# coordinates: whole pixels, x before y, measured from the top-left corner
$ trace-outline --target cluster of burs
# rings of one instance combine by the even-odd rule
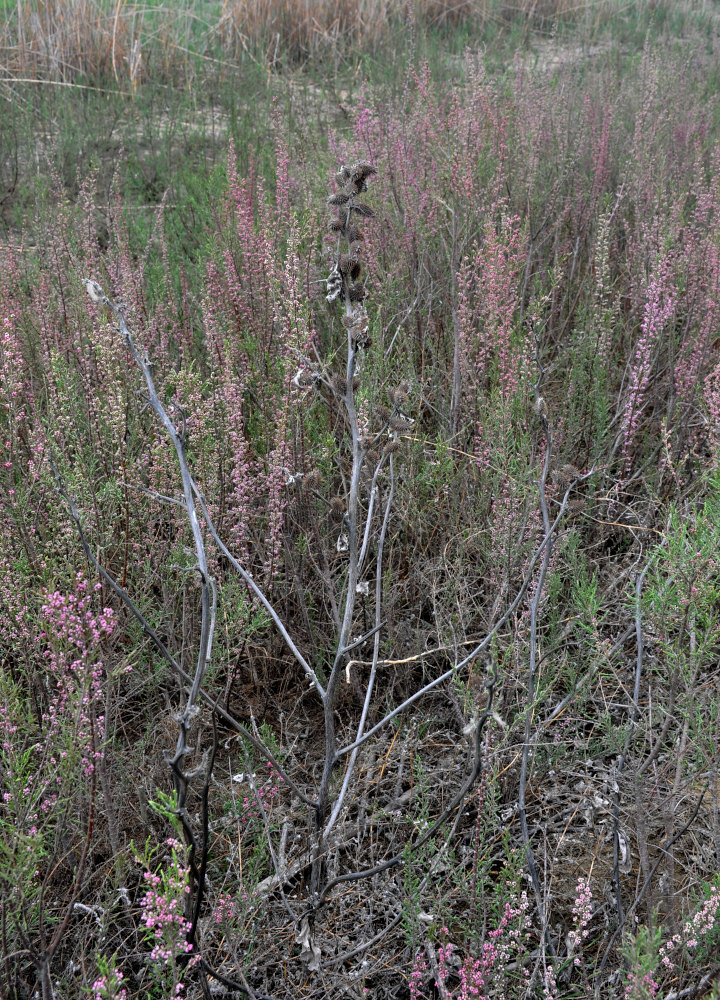
[[[371,207],[355,198],[367,190],[367,179],[376,174],[376,169],[367,162],[359,162],[349,166],[342,166],[335,176],[335,180],[340,190],[328,199],[328,203],[334,211],[329,227],[331,233],[337,236],[334,262],[327,280],[327,299],[330,303],[343,296],[346,312],[343,321],[350,334],[354,346],[360,348],[370,347],[369,326],[366,311],[362,303],[365,293],[364,285],[360,281],[363,233],[357,223],[357,218],[371,218],[375,214]]]

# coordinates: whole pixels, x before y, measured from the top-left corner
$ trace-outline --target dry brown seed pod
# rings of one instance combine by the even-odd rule
[[[345,512],[346,507],[342,498],[338,496],[334,496],[330,502],[330,513],[334,520],[341,520]]]
[[[369,338],[369,331],[367,325],[358,326],[351,329],[350,333],[353,344],[356,346],[365,347]]]
[[[581,474],[574,466],[567,464],[562,467],[553,471],[553,480],[561,489],[565,490],[575,479],[580,478]]]
[[[335,175],[335,181],[338,186],[341,187],[351,178],[351,169],[344,164]]]
[[[380,456],[378,452],[374,449],[370,449],[367,453],[366,457],[369,464],[374,466],[379,462]]]
[[[352,387],[354,391],[358,389],[360,387],[361,381],[360,377],[356,376],[353,379],[352,383]]]
[[[336,218],[331,220],[328,224],[329,228],[332,233],[343,233],[345,230],[345,226],[344,222]]]
[[[327,204],[331,206],[344,206],[350,199],[351,195],[345,192],[339,192],[327,198]]]
[[[363,285],[357,283],[350,285],[349,292],[349,298],[351,302],[360,302],[365,296],[365,290]]]
[[[332,379],[332,385],[336,392],[340,395],[345,396],[347,389],[347,379],[339,375],[335,375]]]
[[[359,276],[361,272],[361,265],[353,258],[347,254],[342,254],[338,260],[337,266],[340,272],[344,275],[348,275],[352,280],[356,280]]]
[[[313,469],[304,476],[303,483],[303,488],[307,491],[316,490],[319,486],[321,482],[321,475],[319,469]]]
[[[390,418],[390,413],[388,409],[382,405],[378,405],[375,409],[375,415],[383,424],[387,424]]]
[[[351,210],[359,215],[368,218],[373,218],[375,214],[374,210],[367,204],[359,202],[354,202],[349,206]],[[342,204],[338,202],[333,202],[333,204]]]
[[[386,443],[383,449],[383,454],[388,455],[397,452],[404,446],[400,440],[393,440]]]
[[[390,419],[389,424],[390,428],[395,431],[400,433],[408,431],[414,426],[414,420],[400,415],[393,415]]]
[[[344,233],[349,243],[351,244],[362,241],[364,238],[364,234],[360,228],[352,222],[351,224],[344,228]]]
[[[377,171],[375,167],[366,161],[358,161],[348,168],[349,176],[354,180],[363,180],[368,177],[376,175]]]

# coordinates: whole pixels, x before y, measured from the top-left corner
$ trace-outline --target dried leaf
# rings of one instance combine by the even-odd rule
[[[320,963],[321,949],[314,941],[310,929],[308,916],[302,918],[298,932],[295,938],[295,942],[301,946],[300,960],[307,965],[308,971],[318,971]]]

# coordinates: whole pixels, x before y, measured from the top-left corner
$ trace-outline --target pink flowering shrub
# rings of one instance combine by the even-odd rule
[[[184,847],[177,839],[170,838],[165,842],[170,851],[170,858],[162,870],[146,870],[143,875],[146,890],[141,900],[141,917],[145,930],[146,943],[150,946],[149,960],[154,979],[165,988],[168,997],[181,997],[184,992],[183,971],[199,961],[199,955],[193,953],[193,946],[187,939],[191,924],[186,915],[186,904],[190,891],[188,880],[189,868],[183,864]],[[141,860],[146,864],[151,860],[146,847],[145,857]],[[178,959],[190,956],[189,962],[179,963]]]
[[[663,260],[659,264],[649,283],[640,338],[637,343],[631,369],[630,382],[622,420],[622,433],[623,437],[622,454],[628,468],[630,463],[630,451],[642,414],[645,397],[651,374],[654,353],[658,350],[658,344],[665,328],[674,315],[677,303],[677,298],[670,274],[670,266],[668,260]]]
[[[720,939],[720,888],[716,885],[711,888],[708,897],[698,908],[695,913],[684,922],[682,930],[668,939],[660,946],[659,953],[662,970],[672,971],[685,962],[691,961],[695,957],[712,956]]]
[[[102,649],[117,625],[112,608],[94,609],[97,587],[91,587],[82,572],[77,573],[72,590],[46,592],[39,616],[43,629],[36,634],[44,665],[44,688],[41,713],[34,720],[19,699],[17,690],[6,680],[0,688],[0,785],[3,805],[2,816],[6,856],[12,859],[14,893],[19,900],[40,897],[47,872],[46,863],[64,837],[83,835],[83,827],[94,808],[96,772],[104,760],[105,744],[104,690],[107,678]],[[78,815],[70,820],[67,815],[71,794],[77,796],[72,811]],[[24,932],[33,933],[38,929],[30,924]]]
[[[592,917],[592,904],[593,896],[590,886],[590,878],[581,878],[577,884],[575,901],[572,909],[573,927],[568,933],[567,940],[568,955],[574,955],[573,962],[576,967],[580,968],[582,964],[582,950],[589,934],[588,925]]]
[[[98,961],[99,973],[98,978],[92,983],[92,1000],[127,1000],[127,990],[123,985],[124,977],[122,972],[115,967],[115,956],[111,959],[101,958]]]
[[[45,654],[51,682],[54,686],[43,721],[50,734],[60,731],[65,716],[69,713],[75,717],[75,749],[81,753],[82,774],[89,776],[95,770],[95,761],[103,757],[104,715],[97,712],[103,697],[102,683],[104,675],[103,662],[96,657],[105,637],[111,634],[115,626],[112,608],[104,608],[97,616],[91,609],[92,592],[88,593],[88,585],[82,573],[77,573],[74,592],[66,595],[58,591],[48,594],[42,612],[46,631],[40,634],[40,639],[47,639],[50,645]],[[51,756],[49,763],[56,764],[55,758]],[[60,751],[62,759],[68,751]]]
[[[512,898],[505,902],[501,917],[494,928],[488,931],[478,956],[468,955],[456,959],[457,947],[448,940],[448,928],[441,929],[445,941],[437,949],[437,978],[435,984],[442,996],[456,1000],[506,1000],[533,995],[533,983],[537,983],[532,974],[537,941],[531,916],[531,905],[526,893],[507,886]],[[589,878],[583,877],[578,881],[572,915],[572,927],[567,937],[567,958],[572,958],[575,970],[583,972],[587,996],[589,987],[583,952],[587,942],[593,911],[592,902],[593,898]],[[547,1000],[559,1000],[558,971],[567,963],[562,959],[546,960],[543,964],[537,995]],[[421,1000],[425,995],[423,986],[427,979],[428,964],[422,949],[416,953],[409,979],[410,1000]]]
[[[456,948],[448,938],[450,933],[447,927],[441,928],[444,941],[437,949],[437,966],[439,978],[436,984],[440,992],[457,1000],[495,1000],[521,993],[527,984],[529,969],[523,968],[522,959],[530,948],[532,939],[532,920],[530,914],[530,902],[525,892],[512,891],[512,898],[505,902],[500,918],[495,927],[488,931],[478,958],[468,955],[463,958],[457,971],[451,966],[451,960]],[[422,952],[417,953],[410,978],[410,1000],[421,1000],[425,995],[420,988],[427,966]],[[519,962],[517,973],[508,973],[508,965],[515,960]],[[451,988],[450,980],[456,976],[460,978],[457,986]]]

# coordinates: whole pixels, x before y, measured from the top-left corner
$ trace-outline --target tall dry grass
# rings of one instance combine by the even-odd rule
[[[135,85],[139,80],[142,61],[142,43],[145,13],[139,5],[117,0],[114,4],[97,0],[17,0],[14,11],[6,19],[0,33],[0,64],[5,75],[17,79],[49,79],[61,81],[74,81],[81,77],[92,79],[122,79]]]
[[[235,59],[251,54],[273,64],[279,61],[297,62],[335,54],[353,47],[379,49],[401,25],[451,30],[465,24],[478,31],[489,25],[524,19],[535,27],[548,26],[557,20],[586,20],[594,26],[628,8],[627,0],[375,0],[225,0],[218,14],[210,20],[202,3],[149,5],[126,0],[18,0],[0,28],[0,70],[6,78],[96,82],[112,80],[137,87],[146,64],[152,63],[151,75],[185,72],[193,56],[218,56]],[[644,0],[634,8],[643,7],[652,0]]]

